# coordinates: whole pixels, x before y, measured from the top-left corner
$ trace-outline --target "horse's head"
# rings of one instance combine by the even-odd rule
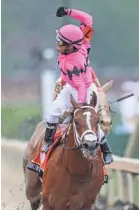
[[[73,125],[74,137],[77,145],[80,146],[84,154],[89,158],[96,155],[99,147],[98,138],[98,125],[99,121],[97,113],[95,110],[95,108],[97,101],[97,97],[95,93],[93,92],[91,101],[89,105],[87,104],[81,107],[76,103],[72,96],[71,97],[71,102],[73,106],[74,110],[73,117]]]

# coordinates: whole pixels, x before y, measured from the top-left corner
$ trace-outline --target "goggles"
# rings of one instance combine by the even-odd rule
[[[56,38],[57,44],[60,46],[65,46],[69,44],[60,38],[59,37],[57,34]]]

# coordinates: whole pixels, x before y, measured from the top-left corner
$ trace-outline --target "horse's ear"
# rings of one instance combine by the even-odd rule
[[[112,87],[114,80],[112,80],[102,86],[102,89],[106,94],[111,87]]]
[[[95,92],[93,90],[92,97],[91,95],[92,99],[91,97],[90,105],[95,108],[95,107],[97,104],[97,96]]]
[[[78,108],[78,105],[71,94],[70,95],[70,101],[74,109]]]

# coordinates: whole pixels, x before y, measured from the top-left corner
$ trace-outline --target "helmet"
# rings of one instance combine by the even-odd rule
[[[66,25],[62,27],[58,30],[56,30],[56,32],[59,38],[69,44],[73,44],[76,48],[80,48],[81,44],[82,45],[84,37],[83,38],[83,33],[80,28],[75,25],[69,24],[70,25]]]

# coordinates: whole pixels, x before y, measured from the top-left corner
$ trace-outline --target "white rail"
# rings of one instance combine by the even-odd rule
[[[109,180],[108,184],[105,184],[102,188],[100,195],[106,196],[107,200],[107,205],[108,207],[113,205],[117,200],[121,200],[123,202],[128,202],[132,204],[133,203],[138,206],[139,206],[139,159],[122,158],[117,156],[114,156],[114,160],[115,160],[112,164],[107,166],[108,171],[109,175]]]

